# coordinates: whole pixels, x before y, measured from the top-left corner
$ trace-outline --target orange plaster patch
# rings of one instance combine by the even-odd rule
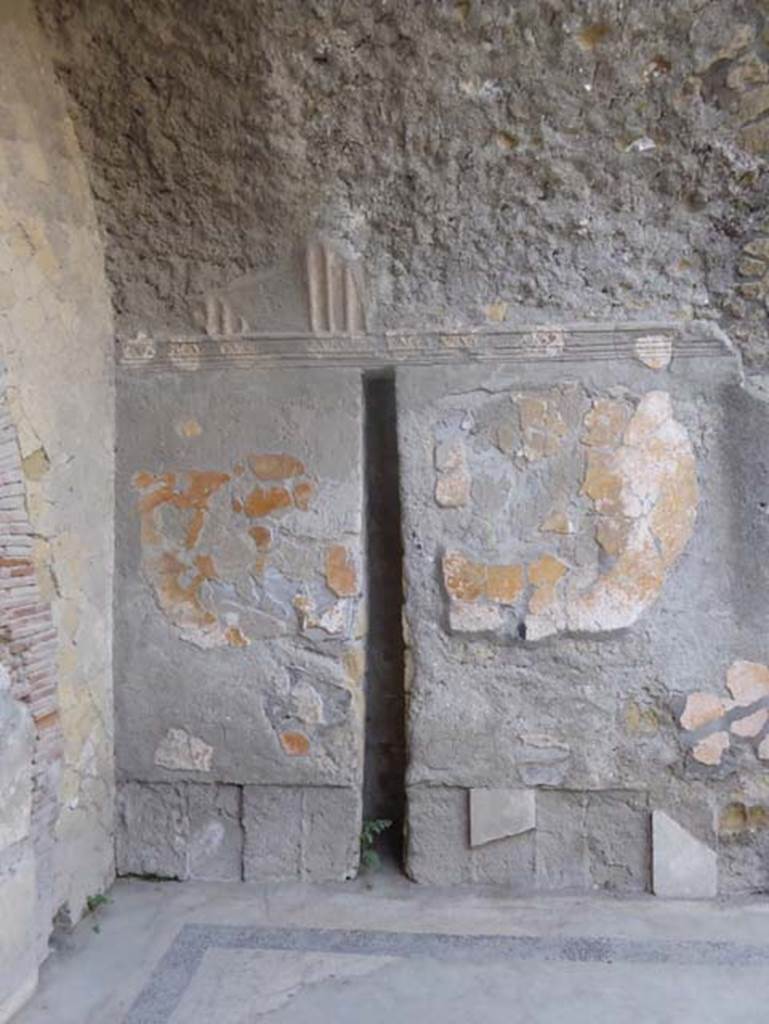
[[[251,643],[238,627],[230,626],[225,630],[225,637],[229,646],[237,648],[247,647]]]
[[[328,587],[339,597],[350,597],[358,594],[358,586],[356,569],[349,552],[343,545],[332,545],[327,548],[325,560],[325,576]]]
[[[312,484],[308,482],[300,482],[295,485],[293,489],[293,499],[297,508],[304,511],[308,510],[314,489]]]
[[[261,525],[257,525],[249,528],[249,533],[258,549],[265,550],[270,548],[272,540],[272,535],[269,529]]]
[[[555,599],[555,591],[558,583],[567,571],[567,566],[554,556],[546,554],[531,564],[528,570],[529,580],[534,588],[529,604],[529,611],[535,615],[540,614],[550,608]]]
[[[191,510],[193,514],[186,531],[185,546],[189,549],[195,546],[205,521],[205,517],[211,496],[231,478],[228,474],[212,471],[192,471],[183,474],[186,486],[178,487],[176,474],[168,473],[155,476],[146,472],[136,473],[133,485],[145,492],[139,500],[138,505],[142,526],[142,541],[146,544],[159,544],[160,537],[155,518],[156,510],[166,504],[180,510]]]
[[[310,751],[310,742],[307,736],[302,733],[293,731],[287,731],[279,734],[279,739],[282,747],[285,753],[290,756],[306,756]]]
[[[161,605],[171,619],[181,626],[204,628],[212,626],[216,621],[216,616],[203,605],[200,596],[200,589],[203,583],[209,576],[199,570],[186,585],[182,580],[183,576],[189,572],[189,567],[174,554],[169,552],[163,552],[153,565],[158,595]]]
[[[286,454],[253,454],[248,457],[248,464],[254,476],[261,480],[282,480],[305,474],[304,463],[294,457]]]
[[[255,487],[248,496],[244,505],[245,514],[250,518],[260,518],[291,507],[292,503],[291,495],[285,488],[277,487],[266,489]]]
[[[724,715],[726,708],[722,699],[716,695],[705,692],[696,692],[688,695],[680,721],[683,728],[687,730],[694,730],[719,719]]]
[[[490,600],[502,604],[511,604],[515,602],[521,593],[525,585],[525,571],[523,565],[487,565],[486,570],[486,580],[485,595]]]
[[[484,593],[485,585],[485,567],[474,562],[457,552],[446,553],[443,559],[443,573],[445,586],[448,593],[453,599],[468,602],[478,601]]]
[[[498,604],[513,604],[525,587],[525,571],[523,565],[489,565],[475,562],[458,552],[448,552],[443,559],[443,574],[445,587],[450,597],[457,601],[473,603],[483,598]]]

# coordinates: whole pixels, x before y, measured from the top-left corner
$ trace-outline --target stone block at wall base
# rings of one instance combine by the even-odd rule
[[[358,870],[361,821],[361,799],[358,790],[341,787],[313,787],[245,786],[243,796],[243,817],[245,840],[243,878],[248,881],[275,881],[293,879],[312,881],[340,881],[354,877]]]
[[[590,891],[601,890],[619,893],[642,893],[650,890],[650,852],[649,817],[646,794],[640,792],[612,790],[593,792],[559,790],[538,790],[537,795],[537,889],[544,891]]]
[[[118,874],[156,877],[183,880],[189,879],[233,881],[241,879],[243,838],[241,819],[241,787],[230,785],[186,783],[173,784],[129,782],[119,786],[116,849]]]
[[[342,787],[244,786],[221,784],[128,782],[119,785],[117,825],[117,873],[173,879],[272,881],[299,879],[310,881],[336,881],[354,877],[358,868],[361,821],[361,799],[358,790]]]
[[[408,788],[408,823],[406,858],[406,872],[412,880],[423,884],[446,885],[461,883],[498,884],[529,891],[534,887],[535,867],[535,843],[533,830],[497,840],[475,848],[470,847],[469,793],[465,788],[414,786]]]
[[[481,846],[471,847],[470,811],[479,791],[455,787],[411,786],[408,793],[409,806],[406,869],[409,876],[416,882],[438,885],[473,883],[504,885],[520,891],[608,891],[626,893],[646,892],[650,887],[649,818],[646,795],[633,791],[580,792],[560,790],[520,790],[516,798],[527,805],[533,795],[534,806],[522,822],[527,829],[516,835],[500,837]]]

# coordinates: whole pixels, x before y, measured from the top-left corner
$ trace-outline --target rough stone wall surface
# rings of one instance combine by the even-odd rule
[[[41,939],[44,946],[51,915],[61,907],[77,919],[89,894],[103,890],[113,877],[113,827],[111,649],[113,398],[111,378],[112,327],[103,258],[90,190],[75,134],[33,11],[26,3],[0,2],[0,101],[0,353],[7,368],[8,404],[20,451],[22,475],[11,498],[22,503],[30,525],[19,524],[18,550],[3,555],[30,560],[41,608],[49,604],[58,639],[54,658],[59,690],[45,694],[47,706],[33,706],[40,736],[59,737],[60,774],[49,787],[59,806],[52,859],[39,874],[38,883],[50,887],[50,904]],[[25,684],[41,685],[42,649]],[[39,617],[17,627],[18,638],[29,637],[42,621]],[[39,740],[35,769],[38,779],[45,768]],[[6,523],[17,507],[3,499],[2,512]],[[22,571],[6,565],[3,577]]]
[[[3,923],[0,933],[0,1022],[4,1024],[27,998],[36,985],[39,959],[36,909],[38,904],[36,862],[32,836],[33,790],[32,770],[35,744],[35,729],[30,711],[11,691],[11,678],[6,666],[0,666],[0,791],[2,798],[0,805],[0,919]]]
[[[120,872],[210,878],[212,871],[251,877],[344,877],[355,871],[361,809],[365,640],[361,378],[358,370],[246,372],[223,370],[202,374],[124,375],[118,396],[118,583],[116,597],[116,754],[120,781],[118,863]],[[202,861],[193,848],[201,828],[213,846]],[[283,843],[284,856],[262,846]]]
[[[139,3],[38,0],[84,149],[90,161],[98,207],[108,238],[107,257],[120,333],[201,325],[205,295],[245,273],[272,264],[312,231],[329,232],[344,244],[347,256],[362,255],[378,288],[374,313],[382,323],[491,323],[560,317],[716,317],[728,324],[752,366],[767,366],[766,310],[769,227],[765,221],[769,143],[769,64],[765,58],[769,11],[764,0],[679,0],[671,5],[652,0],[546,0],[414,3],[406,0],[331,2],[224,0],[213,5],[169,0]]]
[[[764,623],[769,609],[764,567],[750,564],[766,544],[766,430],[769,408],[742,386],[737,363],[714,338],[713,356],[677,357],[675,348],[649,366],[647,346],[637,342],[635,358],[508,367],[402,368],[397,377],[405,549],[409,711],[409,872],[422,881],[497,881],[525,888],[643,891],[651,888],[650,811],[663,811],[720,855],[721,892],[766,890],[766,843],[769,677]],[[471,844],[470,807],[483,807],[483,831],[494,836],[494,806],[501,822],[532,788],[536,807],[534,827],[497,829],[495,842]]]

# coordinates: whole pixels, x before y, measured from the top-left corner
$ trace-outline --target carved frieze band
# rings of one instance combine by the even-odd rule
[[[347,334],[340,333],[281,335],[235,334],[164,337],[141,336],[118,342],[118,362],[125,368],[147,371],[177,369],[191,371],[222,366],[237,366],[258,368],[329,365],[369,368],[407,364],[422,365],[470,362],[534,363],[539,362],[565,363],[628,359],[658,370],[678,358],[709,358],[732,355],[729,348],[716,331],[707,326],[651,323],[615,324],[568,324],[551,328],[531,327],[492,331]],[[336,325],[343,330],[355,315],[353,302],[344,307],[345,291],[339,291],[335,298],[312,305],[322,323]],[[343,315],[348,317],[344,325],[335,318]]]

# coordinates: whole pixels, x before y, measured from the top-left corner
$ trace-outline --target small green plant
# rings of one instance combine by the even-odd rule
[[[102,893],[92,894],[86,897],[86,905],[88,913],[92,915],[100,908],[110,902],[109,897]],[[98,934],[101,929],[98,922],[92,925],[92,930]]]
[[[101,907],[109,903],[109,898],[104,894],[98,893],[93,895],[89,895],[86,899],[86,904],[88,912],[92,914]]]
[[[388,819],[364,819],[360,837],[360,859],[362,867],[366,869],[375,870],[380,866],[381,860],[374,847],[377,838],[394,823]]]

